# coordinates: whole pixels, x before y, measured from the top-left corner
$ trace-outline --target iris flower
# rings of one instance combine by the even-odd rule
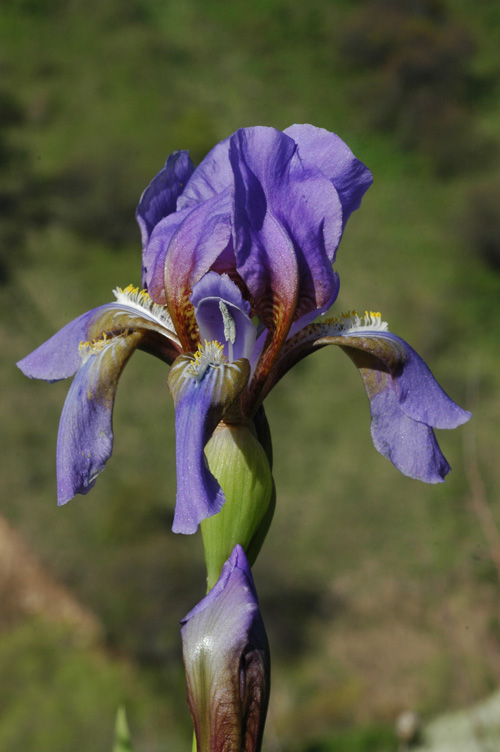
[[[154,354],[171,366],[168,382],[176,410],[177,497],[173,531],[193,534],[201,521],[221,510],[225,493],[209,468],[203,450],[218,424],[252,420],[272,387],[299,359],[328,344],[338,345],[348,354],[360,372],[370,402],[372,435],[375,447],[404,474],[430,483],[442,481],[450,468],[438,445],[432,428],[454,428],[471,417],[446,395],[416,351],[389,330],[378,313],[350,314],[329,320],[323,316],[338,296],[338,276],[333,269],[337,248],[350,215],[358,206],[372,181],[371,174],[337,135],[309,125],[295,125],[282,132],[264,126],[241,129],[214,147],[195,170],[186,151],[174,152],[143,194],[136,212],[143,244],[142,292],[131,287],[115,291],[116,301],[90,311],[69,324],[18,364],[27,377],[56,381],[76,374],[62,412],[57,447],[58,503],[64,504],[77,493],[87,493],[113,451],[112,413],[118,379],[129,357],[138,348]]]

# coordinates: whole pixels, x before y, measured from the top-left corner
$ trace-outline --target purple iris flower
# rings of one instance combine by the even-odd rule
[[[58,438],[58,500],[63,504],[77,493],[87,493],[112,452],[112,411],[117,381],[126,362],[136,347],[148,351],[172,366],[168,383],[176,408],[177,499],[173,530],[193,534],[202,520],[218,512],[225,500],[223,491],[207,465],[204,449],[218,423],[252,420],[272,386],[302,357],[327,344],[340,345],[359,369],[370,401],[374,446],[404,474],[431,483],[441,481],[450,469],[435,440],[432,428],[454,428],[470,418],[443,392],[422,360],[404,341],[389,332],[378,314],[354,315],[311,323],[326,312],[338,295],[338,278],[332,267],[345,224],[371,183],[371,174],[338,136],[310,125],[294,125],[283,132],[263,127],[241,129],[216,146],[195,170],[186,152],[175,152],[142,195],[137,212],[143,243],[143,292],[131,288],[117,291],[117,302],[97,308],[71,323],[18,364],[27,376],[54,381],[77,373],[63,409]]]
[[[270,662],[268,642],[249,565],[242,547],[237,545],[223,567],[220,577],[208,594],[182,621],[181,631],[186,672],[188,701],[193,719],[198,749],[222,752],[233,750],[244,752],[259,752],[261,746],[268,703],[270,683]]]

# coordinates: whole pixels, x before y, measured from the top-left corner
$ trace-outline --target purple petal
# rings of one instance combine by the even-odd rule
[[[202,339],[209,341],[215,340],[224,345],[224,352],[227,358],[232,361],[242,357],[251,360],[256,338],[257,331],[250,317],[250,304],[244,300],[239,289],[226,274],[220,275],[214,272],[208,272],[194,286],[191,298]]]
[[[137,304],[130,298],[125,302],[114,302],[100,306],[82,315],[68,324],[30,354],[16,364],[26,376],[53,382],[73,376],[82,364],[79,344],[92,340],[101,338],[104,332],[111,336],[119,334],[128,329],[154,332],[166,339],[165,346],[178,342],[172,323],[166,311],[154,307]],[[161,346],[157,354],[161,357]]]
[[[305,314],[292,324],[287,339],[289,339],[302,330],[309,324],[319,317],[325,315],[329,309],[334,303],[338,295],[340,284],[338,275],[335,271],[334,274],[335,286],[331,298],[322,306],[318,309],[313,310]]]
[[[270,674],[269,647],[250,569],[242,547],[236,546],[224,567],[217,583],[203,600],[182,620],[183,655],[186,668],[188,700],[195,728],[198,748],[220,752],[235,750],[239,752],[258,752],[261,746],[269,696]]]
[[[395,392],[398,408],[411,419],[439,429],[453,429],[470,420],[471,414],[458,406],[442,389],[423,360],[404,340],[389,332],[374,332],[370,334],[365,331],[358,334],[343,335],[343,343],[349,347],[361,352],[370,353],[381,362],[389,372],[391,377],[391,387]],[[389,384],[383,386],[375,385],[371,389],[373,394],[388,388]],[[363,363],[363,355],[359,354],[359,362]],[[370,376],[366,375],[364,379],[366,384]],[[358,357],[353,353],[352,358]]]
[[[34,351],[16,364],[27,377],[53,382],[67,378],[75,374],[82,362],[79,350],[80,343],[89,340],[89,331],[95,323],[109,308],[111,304],[101,306],[86,313],[69,323]]]
[[[394,334],[389,332],[378,335],[389,344],[389,349],[399,353],[399,361],[393,376],[397,385],[398,403],[399,407],[408,417],[438,429],[453,429],[470,420],[471,414],[458,406],[444,391],[435,379],[427,365],[410,345]]]
[[[154,229],[148,243],[143,252],[142,275],[142,285],[149,293],[154,301],[165,306],[166,301],[165,288],[165,260],[169,244],[174,234],[189,214],[192,209],[186,209],[174,213],[159,222]]]
[[[370,400],[371,422],[371,434],[375,448],[392,462],[396,468],[406,476],[430,483],[442,482],[451,468],[440,450],[433,431],[428,425],[411,419],[399,408],[397,391],[389,374],[378,371],[375,377],[378,381],[379,392],[373,394]],[[362,374],[368,392],[367,380],[373,377]]]
[[[246,587],[238,592],[231,594],[236,597],[235,608],[237,612],[237,602],[240,598],[240,605],[251,604],[253,608],[258,608],[258,599],[249,564],[242,545],[237,544],[234,548],[229,558],[224,564],[220,575],[215,585],[203,599],[181,620],[181,624],[185,625],[196,616],[212,606],[223,593],[227,590],[231,591],[234,588],[235,580],[243,583]],[[251,622],[251,615],[249,619]]]
[[[269,201],[266,191],[267,185],[262,185],[263,178],[260,173],[268,171],[277,184],[285,183],[289,164],[295,152],[294,142],[273,129],[256,128],[239,131],[231,137],[230,159],[234,174],[233,234],[237,268],[252,296],[255,308],[268,326],[272,326],[277,312],[285,316],[290,324],[297,304],[299,280],[297,260],[292,241],[276,217],[269,209]]]
[[[143,248],[147,246],[152,231],[161,220],[175,211],[177,201],[194,170],[194,166],[187,151],[176,151],[169,156],[164,167],[156,176],[142,194],[136,213],[136,218],[140,228]]]
[[[292,315],[296,318],[314,309],[318,309],[331,299],[336,285],[331,266],[342,230],[342,212],[337,192],[328,179],[313,165],[305,166],[298,157],[295,144],[291,138],[271,128],[251,128],[238,131],[231,139],[230,157],[235,177],[234,218],[235,251],[238,270],[248,287],[254,299],[272,305],[277,296],[281,304],[293,308]]]
[[[230,158],[234,174],[233,236],[237,270],[250,292],[254,309],[270,334],[256,367],[246,409],[257,400],[262,386],[289,332],[292,322],[313,311],[319,311],[333,299],[338,288],[338,282],[331,266],[342,230],[342,211],[337,192],[330,181],[313,165],[304,165],[298,156],[294,140],[271,128],[249,128],[237,132],[231,137]]]
[[[80,367],[68,393],[61,416],[57,446],[57,472],[58,504],[64,504],[78,493],[86,494],[94,484],[96,477],[103,469],[111,454],[113,445],[112,414],[117,384],[125,364],[138,345],[144,334],[137,332],[125,336],[113,338],[99,350],[89,356],[85,363]]]
[[[247,360],[241,359],[232,363],[226,363],[223,354],[212,348],[215,356],[212,360],[206,352],[200,351],[197,359],[191,355],[180,355],[169,372],[168,383],[174,401],[176,418],[176,446],[177,496],[173,531],[188,534],[194,533],[202,520],[220,511],[225,499],[222,489],[209,469],[204,452],[204,448],[227,409],[234,403],[248,381],[249,365]]]
[[[217,259],[227,248],[231,241],[230,193],[229,189],[225,192],[200,204],[190,212],[174,234],[168,248],[165,260],[165,288],[167,305],[175,325],[176,331],[184,336],[183,346],[187,351],[197,344],[197,337],[190,338],[189,334],[196,325],[193,306],[188,302],[192,288],[211,267]]]
[[[431,428],[454,428],[469,420],[470,414],[455,404],[439,385],[422,359],[404,340],[382,329],[377,317],[372,315],[363,320],[339,319],[309,325],[286,343],[263,391],[263,397],[290,367],[315,349],[331,344],[339,345],[348,354],[360,371],[370,403],[372,422],[372,435],[376,448],[406,475],[431,483],[442,481],[450,467],[441,453]]]
[[[177,201],[177,209],[191,208],[205,201],[226,190],[232,183],[232,173],[229,162],[228,154],[230,138],[226,138],[211,150],[195,170],[182,194]]]
[[[431,427],[444,428],[454,428],[469,420],[470,414],[455,404],[441,388],[424,362],[406,342],[388,332],[362,333],[339,337],[331,344],[340,344],[360,370],[369,399],[372,419],[371,429],[375,447],[395,465],[405,475],[430,483],[442,482],[450,468],[440,450]]]
[[[373,182],[371,173],[354,155],[347,145],[335,134],[308,124],[296,124],[283,131],[297,142],[300,157],[315,165],[333,183],[339,194],[343,212],[343,224],[344,228],[351,213],[360,206],[361,200],[364,194]]]

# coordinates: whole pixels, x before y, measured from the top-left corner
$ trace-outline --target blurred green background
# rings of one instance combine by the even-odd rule
[[[315,0],[254,0],[4,0],[0,8],[0,266],[2,387],[0,573],[0,748],[11,752],[110,751],[115,710],[123,701],[138,751],[190,749],[190,723],[185,701],[178,621],[204,594],[200,537],[178,537],[170,532],[175,495],[173,412],[163,364],[139,352],[122,377],[116,405],[114,456],[92,492],[58,509],[55,502],[55,449],[58,421],[68,385],[28,382],[13,364],[71,319],[110,298],[113,287],[140,283],[140,240],[133,214],[140,194],[173,149],[188,148],[197,163],[214,144],[241,126],[264,124],[283,128],[294,122],[309,122],[337,132],[374,173],[375,183],[350,221],[337,258],[342,290],[334,310],[380,310],[392,329],[422,354],[452,398],[475,413],[469,426],[438,437],[454,469],[445,484],[430,487],[401,476],[371,445],[367,402],[358,374],[341,351],[326,349],[299,364],[272,393],[266,407],[273,434],[278,502],[275,521],[254,572],[273,652],[273,687],[265,752],[388,752],[398,747],[392,730],[398,713],[409,708],[426,717],[475,702],[500,686],[499,418],[500,414],[498,323],[500,311],[500,80],[497,50],[500,10],[497,0]]]

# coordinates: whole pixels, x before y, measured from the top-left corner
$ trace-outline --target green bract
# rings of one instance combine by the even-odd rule
[[[223,565],[237,544],[243,547],[251,564],[254,562],[265,536],[273,509],[272,501],[274,496],[271,468],[266,454],[257,437],[253,422],[246,420],[237,424],[219,424],[206,447],[205,452],[211,471],[224,491],[226,501],[220,512],[201,523],[209,588],[213,587],[219,576]]]

